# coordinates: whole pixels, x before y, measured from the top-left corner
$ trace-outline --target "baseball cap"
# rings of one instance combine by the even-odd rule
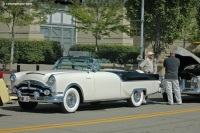
[[[152,52],[148,52],[147,55],[154,55],[154,53]]]

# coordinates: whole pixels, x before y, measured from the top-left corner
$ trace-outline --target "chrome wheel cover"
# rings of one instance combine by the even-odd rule
[[[67,95],[66,102],[67,106],[71,108],[73,108],[75,106],[77,99],[76,101],[76,97],[74,93],[70,93]]]
[[[141,93],[138,91],[134,91],[134,100],[135,102],[139,102],[141,98]]]

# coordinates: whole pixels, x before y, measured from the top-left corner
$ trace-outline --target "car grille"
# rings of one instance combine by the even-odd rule
[[[38,81],[32,80],[27,80],[25,81],[24,81],[16,86],[16,89],[20,91],[22,94],[22,95],[33,96],[35,91],[39,92],[41,94],[39,95],[44,95],[43,93],[45,89],[49,89],[50,91],[50,87],[48,86],[46,86],[42,83]]]
[[[191,88],[191,80],[185,80],[185,88]]]
[[[190,89],[191,87],[191,80],[181,79],[179,82],[180,88],[183,89]]]

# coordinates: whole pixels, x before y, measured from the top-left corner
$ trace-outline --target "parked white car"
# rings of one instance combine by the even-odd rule
[[[13,94],[17,95],[19,104],[21,108],[27,110],[34,109],[38,103],[58,103],[63,112],[75,112],[78,108],[80,103],[89,103],[98,105],[101,101],[127,100],[130,106],[140,106],[145,95],[147,96],[154,93],[159,92],[160,86],[159,75],[153,74],[146,74],[136,71],[114,70],[110,69],[110,70],[101,69],[97,60],[93,58],[83,57],[61,57],[55,64],[52,70],[44,71],[24,71],[11,74],[11,85]]]

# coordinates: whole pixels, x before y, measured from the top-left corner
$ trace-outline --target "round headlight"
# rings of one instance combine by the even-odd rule
[[[51,75],[48,80],[48,83],[51,85],[53,85],[56,81],[55,77],[53,76],[55,75]]]
[[[10,77],[11,82],[15,82],[16,80],[16,76],[13,72]]]
[[[195,77],[191,80],[195,83],[198,83],[199,79],[196,77]]]
[[[46,89],[44,91],[44,95],[48,96],[50,94],[50,90]]]

